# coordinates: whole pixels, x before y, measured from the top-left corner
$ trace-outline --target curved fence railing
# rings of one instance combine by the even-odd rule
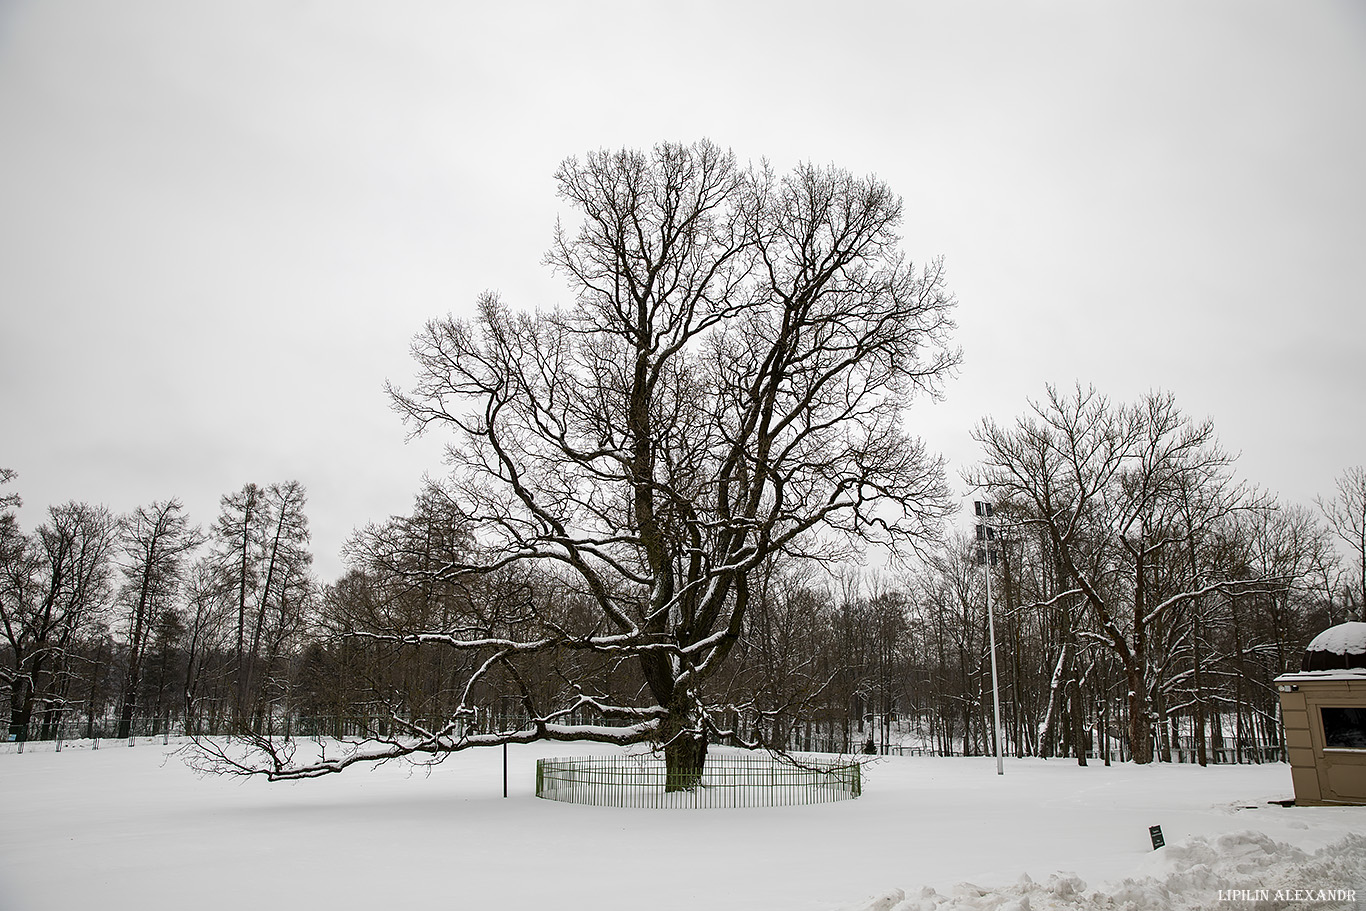
[[[652,756],[543,758],[537,761],[536,797],[572,803],[614,807],[663,808],[734,808],[817,804],[857,798],[861,793],[861,766],[854,760],[789,760],[760,755],[712,754],[707,757],[702,770],[667,770],[663,759]]]

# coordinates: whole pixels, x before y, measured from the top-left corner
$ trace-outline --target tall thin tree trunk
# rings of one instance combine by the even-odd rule
[[[1064,639],[1050,684],[1047,706],[1039,737],[1039,756],[1046,759],[1053,755],[1055,738],[1054,731],[1066,677],[1071,649],[1071,643]]]
[[[1085,724],[1086,716],[1085,707],[1083,701],[1080,681],[1074,677],[1071,683],[1071,692],[1073,735],[1073,746],[1079,766],[1087,766],[1086,728]]]
[[[1200,618],[1200,603],[1198,599],[1193,606],[1192,625],[1192,665],[1194,734],[1196,761],[1202,767],[1207,766],[1206,733],[1206,718],[1204,702],[1204,689],[1202,675],[1203,668],[1202,662]]]

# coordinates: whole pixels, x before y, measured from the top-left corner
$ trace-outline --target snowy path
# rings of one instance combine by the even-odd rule
[[[0,756],[0,908],[9,911],[90,908],[149,911],[188,907],[208,911],[256,907],[364,909],[395,905],[446,909],[771,909],[785,911],[912,908],[1078,907],[1062,885],[1048,892],[1049,875],[1068,870],[1091,888],[1148,875],[1165,882],[1185,868],[1183,907],[1254,907],[1219,900],[1218,890],[1244,887],[1211,858],[1272,853],[1264,871],[1269,888],[1365,888],[1332,864],[1315,866],[1291,847],[1310,853],[1327,845],[1366,861],[1366,839],[1344,847],[1343,838],[1366,829],[1366,808],[1286,808],[1268,803],[1292,796],[1288,766],[1078,766],[1066,761],[1010,760],[1000,778],[991,759],[888,758],[866,769],[863,799],[821,806],[738,810],[616,810],[557,804],[532,797],[535,757],[589,752],[559,744],[511,749],[511,797],[501,800],[501,758],[496,750],[452,757],[428,773],[399,766],[355,770],[320,780],[281,784],[197,776],[157,743]],[[1147,827],[1160,823],[1169,848],[1153,853]],[[1333,880],[1308,884],[1300,874]],[[966,880],[985,893],[955,887]]]

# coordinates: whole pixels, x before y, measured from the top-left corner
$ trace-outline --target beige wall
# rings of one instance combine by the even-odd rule
[[[1310,674],[1285,675],[1277,680],[1281,700],[1283,725],[1297,804],[1366,804],[1366,749],[1326,749],[1320,706],[1366,707],[1366,677],[1321,677]]]

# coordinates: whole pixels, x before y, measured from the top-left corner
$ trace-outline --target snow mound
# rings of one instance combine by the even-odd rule
[[[1152,875],[1126,879],[1098,890],[1088,890],[1085,883],[1071,873],[1056,873],[1040,884],[1024,874],[1014,885],[990,889],[962,882],[945,895],[928,886],[909,896],[899,888],[847,907],[842,911],[1079,911],[1096,908],[1111,911],[1194,911],[1222,906],[1259,911],[1311,907],[1319,911],[1360,908],[1359,899],[1366,900],[1366,836],[1354,834],[1311,854],[1252,830],[1209,838],[1199,837],[1162,849]]]

